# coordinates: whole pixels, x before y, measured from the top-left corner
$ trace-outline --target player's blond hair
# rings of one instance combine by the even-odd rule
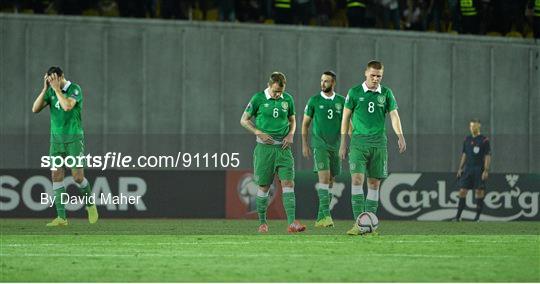
[[[372,68],[378,70],[383,70],[384,68],[383,63],[379,61],[373,60],[369,62],[368,63],[366,69]]]
[[[280,72],[273,72],[270,76],[268,83],[270,85],[272,85],[276,83],[281,87],[284,87],[286,84],[286,78],[284,74]]]

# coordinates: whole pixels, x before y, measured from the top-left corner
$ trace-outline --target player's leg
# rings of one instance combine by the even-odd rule
[[[254,164],[254,180],[259,186],[256,199],[256,206],[260,224],[259,227],[259,232],[268,232],[267,219],[268,198],[270,186],[273,183],[276,153],[275,148],[261,144],[257,144],[254,151],[254,156],[253,160]]]
[[[467,189],[463,188],[460,188],[458,196],[459,197],[457,213],[455,219],[456,221],[460,221],[461,219],[462,211],[464,210],[466,203],[466,201]]]
[[[368,191],[365,202],[365,211],[367,212],[371,212],[375,214],[376,214],[378,207],[379,195],[379,191],[381,180],[376,178],[372,178],[368,177],[367,181]]]
[[[387,168],[387,147],[371,147],[370,150],[369,165],[367,169],[368,181],[367,179],[368,191],[367,197],[365,203],[365,211],[370,212],[376,214],[378,206],[379,200],[379,191],[381,180],[385,179],[388,175]]]
[[[92,202],[96,199],[90,198],[92,195],[92,190],[90,184],[84,175],[84,168],[72,168],[72,174],[73,178],[78,188],[80,193],[84,196],[85,205],[85,209],[87,212],[89,223],[93,224],[96,223],[99,217],[96,205]]]
[[[353,219],[356,220],[358,216],[362,213],[364,209],[364,205],[365,201],[363,189],[364,178],[364,174],[366,170],[368,150],[366,147],[351,147],[349,155],[349,159],[351,178],[351,202],[353,214]]]
[[[483,188],[479,188],[475,190],[476,202],[477,207],[476,211],[476,215],[474,221],[478,221],[480,220],[480,216],[484,206],[484,203],[485,191]]]
[[[319,201],[318,208],[318,217],[314,227],[325,227],[330,226],[326,224],[329,220],[326,218],[331,218],[329,211],[329,200],[330,202],[329,195],[330,185],[331,179],[330,170],[319,170],[318,175],[319,181],[317,189],[317,193]]]
[[[329,215],[329,200],[328,195],[330,184],[331,177],[329,153],[326,149],[320,149],[314,148],[314,159],[315,167],[317,170],[319,184],[318,182],[317,193],[319,200],[318,212],[317,221],[315,225],[317,227],[325,227],[325,220]]]
[[[62,195],[66,192],[63,181],[64,179],[64,168],[60,168],[51,171],[51,177],[53,182],[54,202],[55,208],[57,213],[57,217],[51,222],[46,224],[46,226],[54,227],[55,226],[64,226],[68,225],[66,214],[65,205],[62,201]]]
[[[329,185],[328,200],[328,215],[332,225],[333,227],[333,222],[331,218],[330,208],[330,204],[332,200],[333,196],[331,191],[336,180],[335,177],[341,174],[341,159],[337,151],[331,151],[329,152],[330,156],[329,158],[330,162],[330,174],[331,176]]]
[[[85,208],[87,212],[88,216],[89,223],[93,224],[97,222],[98,218],[98,214],[96,204],[92,203],[93,199],[90,198],[92,191],[91,186],[86,177],[85,179],[83,165],[84,167],[85,162],[82,158],[84,155],[84,144],[83,140],[79,140],[71,143],[66,144],[67,155],[73,157],[77,159],[77,163],[76,167],[71,169],[72,176],[78,188],[80,193],[85,197]]]
[[[54,200],[55,208],[57,213],[57,217],[51,222],[46,224],[46,226],[63,226],[68,225],[66,214],[65,205],[62,201],[62,196],[66,191],[64,185],[64,171],[63,167],[61,167],[51,171],[51,176],[53,188],[54,196]],[[61,143],[50,143],[49,156],[54,158],[59,157],[64,157],[66,153],[65,152],[65,145]]]
[[[356,148],[351,148],[349,156],[349,160],[351,176],[351,203],[353,215],[354,223],[352,228],[347,231],[347,235],[360,235],[361,231],[356,221],[359,215],[363,212],[365,200],[364,195],[363,189],[364,177],[364,173],[366,169],[366,153],[364,148],[358,148],[354,147]]]
[[[256,204],[259,221],[260,222],[258,231],[262,233],[264,233],[268,232],[267,217],[267,212],[269,193],[270,185],[266,185],[262,186],[259,186],[259,188],[257,192],[256,200]]]
[[[292,153],[292,151],[289,146],[288,148],[284,149],[279,148],[277,152],[276,165],[277,172],[282,186],[282,200],[286,215],[287,215],[288,232],[300,232],[305,230],[305,226],[296,221],[296,201],[294,189],[294,179],[295,175],[294,166],[294,159]]]
[[[467,191],[468,188],[472,188],[471,179],[471,175],[470,175],[468,170],[466,169],[462,174],[458,182],[459,189],[460,188],[458,196],[459,198],[457,212],[455,219],[456,221],[460,221],[462,213],[466,205],[466,201]]]

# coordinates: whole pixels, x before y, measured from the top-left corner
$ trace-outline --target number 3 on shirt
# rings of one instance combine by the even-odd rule
[[[328,109],[328,114],[327,118],[330,119],[334,118],[333,117],[333,110],[332,109]]]

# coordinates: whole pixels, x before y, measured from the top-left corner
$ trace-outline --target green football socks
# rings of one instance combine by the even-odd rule
[[[283,187],[283,191],[282,198],[284,208],[287,216],[287,220],[289,225],[293,223],[296,218],[295,215],[295,196],[294,189],[291,187]]]
[[[368,194],[365,203],[365,211],[367,212],[371,212],[375,214],[376,214],[378,206],[379,193],[378,189],[370,188],[368,188]]]
[[[256,206],[259,220],[260,224],[266,224],[267,222],[267,216],[268,196],[268,192],[264,193],[260,189],[257,194],[256,201]]]
[[[362,185],[352,185],[351,196],[351,202],[354,220],[356,220],[360,214],[364,211],[365,202]]]
[[[330,200],[329,197],[329,184],[319,184],[319,189],[317,190],[319,199],[319,208],[318,219],[316,220],[319,220],[325,217],[330,216],[329,207]]]
[[[87,207],[92,205],[94,204],[90,202],[91,200],[89,197],[91,196],[92,190],[88,181],[85,177],[82,182],[79,184],[77,184],[78,187],[81,194],[86,197],[85,200],[86,200],[86,204],[85,204]]]
[[[64,187],[63,182],[53,182],[53,187],[55,199],[55,206],[57,213],[58,218],[66,219],[66,213],[65,206],[62,202],[62,194],[66,192],[65,188]]]

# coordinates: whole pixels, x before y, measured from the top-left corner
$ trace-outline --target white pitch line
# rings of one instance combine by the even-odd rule
[[[5,257],[113,257],[173,257],[196,258],[218,258],[222,257],[237,258],[247,258],[251,257],[255,258],[262,257],[297,257],[301,258],[310,257],[317,257],[322,255],[304,254],[269,254],[265,253],[243,254],[206,254],[202,253],[196,254],[157,254],[147,253],[125,254],[57,254],[59,253],[53,254],[28,253],[20,254],[10,254],[2,253],[0,256]],[[385,254],[371,253],[369,254],[362,254],[363,256],[370,257],[401,257],[408,258],[412,257],[425,258],[478,258],[482,259],[487,258],[523,258],[523,256],[499,255],[488,256],[474,255],[440,255],[418,254]]]
[[[247,241],[241,241],[237,242],[233,241],[217,242],[207,242],[203,241],[197,242],[171,242],[149,243],[99,243],[100,246],[160,246],[164,245],[168,246],[177,245],[191,245],[195,246],[206,245],[243,245],[267,243],[278,244],[307,244],[311,243],[316,244],[349,244],[353,243],[360,244],[364,241],[372,242],[380,240],[380,243],[432,243],[436,244],[445,243],[451,243],[455,244],[464,243],[524,243],[535,243],[539,240],[522,240],[500,241],[496,240],[490,241],[476,240],[450,241],[422,240],[397,240],[363,239],[358,237],[349,241],[317,241],[307,240],[289,241],[269,240]],[[9,247],[22,247],[45,246],[57,246],[61,247],[70,246],[81,246],[80,243],[19,243],[2,243],[0,246]]]

